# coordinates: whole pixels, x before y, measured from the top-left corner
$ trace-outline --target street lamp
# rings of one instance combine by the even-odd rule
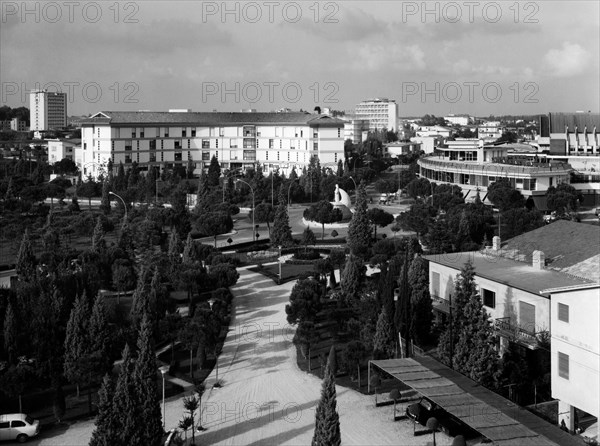
[[[220,387],[220,385],[217,385],[219,381],[218,378],[218,361],[217,348],[215,345],[214,355],[215,353],[215,364],[216,376],[215,385],[216,387]],[[213,306],[216,301],[212,296],[208,301],[212,313],[213,310]]]
[[[120,199],[123,204],[125,212],[124,217],[124,222],[128,221],[127,220],[127,207],[125,202],[123,198],[119,195],[111,191],[110,190],[109,195],[113,195],[118,198]]]
[[[163,419],[163,431],[165,431],[165,419],[166,415],[165,406],[165,375],[168,371],[170,367],[166,365],[161,367],[160,366],[159,370],[162,376],[162,393]]]
[[[250,185],[250,184],[243,180],[238,178],[237,180],[236,178],[236,183],[241,182],[245,184],[249,187],[252,194],[253,201],[252,212],[252,240],[254,243],[255,239],[255,194],[253,189]]]
[[[282,246],[280,245],[278,246],[279,252],[279,284],[281,284],[282,280],[282,258],[281,260],[282,252]]]

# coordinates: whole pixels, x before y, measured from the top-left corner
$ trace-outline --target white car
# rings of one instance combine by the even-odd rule
[[[6,414],[0,415],[0,441],[12,440],[16,440],[21,443],[26,442],[29,438],[37,436],[40,430],[40,425],[39,420],[35,420],[25,414],[19,413],[12,414]]]

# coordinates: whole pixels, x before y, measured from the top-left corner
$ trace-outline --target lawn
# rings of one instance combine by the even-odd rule
[[[310,264],[298,265],[281,263],[281,269],[282,277],[281,284],[297,279],[303,276],[311,275],[314,271],[314,265]],[[278,283],[279,277],[279,264],[271,264],[249,268],[247,269],[250,271],[257,272],[271,278],[276,283]]]

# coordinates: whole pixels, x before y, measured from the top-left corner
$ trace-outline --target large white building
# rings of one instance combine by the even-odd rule
[[[397,130],[398,124],[398,107],[395,101],[385,98],[367,99],[356,105],[355,110],[356,119],[364,119],[369,121],[369,129],[370,131],[386,129],[390,131]]]
[[[62,128],[67,125],[67,97],[66,93],[51,92],[47,90],[32,90],[30,93],[30,131],[43,131]]]
[[[121,161],[126,167],[135,161],[143,172],[151,166],[166,169],[192,164],[197,171],[208,166],[212,157],[216,156],[223,169],[245,169],[261,163],[265,173],[277,168],[288,175],[295,166],[297,171],[308,165],[313,155],[319,156],[321,164],[333,164],[344,159],[344,121],[329,116],[302,112],[280,113],[235,113],[159,112],[98,112],[82,123],[82,147],[75,154],[75,161],[84,176],[89,174],[96,177],[105,170],[110,159],[116,168]]]
[[[452,124],[463,126],[467,126],[471,123],[472,119],[469,115],[459,114],[461,115],[450,114],[446,116],[445,115],[444,119]]]

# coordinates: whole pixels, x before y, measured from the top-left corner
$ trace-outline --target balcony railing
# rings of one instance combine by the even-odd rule
[[[505,317],[503,318],[495,318],[494,324],[496,332],[502,336],[512,339],[531,349],[538,349],[538,333],[527,330],[511,323],[511,317]]]

